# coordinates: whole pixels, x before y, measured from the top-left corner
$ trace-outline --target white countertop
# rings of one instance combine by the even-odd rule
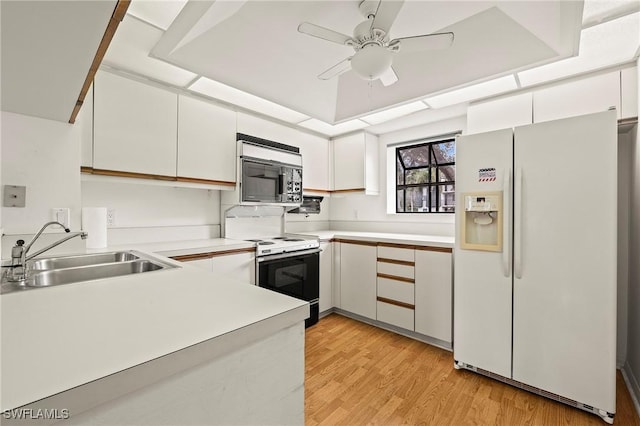
[[[182,241],[159,242],[153,243],[135,243],[123,245],[115,245],[100,249],[87,249],[87,252],[92,252],[113,251],[134,249],[146,252],[152,252],[169,257],[212,252],[241,249],[253,248],[257,244],[248,241],[222,238],[216,238],[214,239],[186,240]]]
[[[357,232],[334,230],[299,232],[297,234],[306,235],[311,235],[316,236],[321,240],[329,240],[335,238],[340,238],[356,240],[393,243],[452,248],[454,247],[454,237],[436,236],[412,234],[381,233],[377,232]]]
[[[2,368],[1,373],[2,411],[20,406],[179,350],[287,313],[295,323],[309,317],[308,303],[245,283],[162,258],[179,268],[4,294],[0,297],[2,322]],[[207,251],[213,246],[205,244]]]

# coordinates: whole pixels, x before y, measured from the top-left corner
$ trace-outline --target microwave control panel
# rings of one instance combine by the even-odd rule
[[[288,168],[287,173],[286,179],[287,185],[286,191],[287,197],[287,202],[291,202],[298,203],[302,202],[302,195],[303,191],[302,184],[302,169],[296,168]]]

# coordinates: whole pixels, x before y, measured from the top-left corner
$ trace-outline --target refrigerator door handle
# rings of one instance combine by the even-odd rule
[[[514,210],[514,270],[515,278],[522,279],[522,201],[522,186],[523,174],[521,168],[517,168],[515,178]]]
[[[511,186],[512,182],[512,169],[508,168],[504,176],[503,193],[503,248],[502,253],[503,273],[505,277],[509,277],[511,272],[510,269],[510,225],[511,215],[510,211],[512,190]]]

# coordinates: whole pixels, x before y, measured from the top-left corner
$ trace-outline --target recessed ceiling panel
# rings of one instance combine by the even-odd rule
[[[392,105],[465,84],[556,57],[557,53],[538,38],[495,6],[442,30],[451,31],[455,34],[454,44],[449,49],[408,54],[397,53],[393,61],[393,66],[399,78],[397,83],[389,87],[383,87],[378,81],[368,82],[360,79],[351,71],[340,76],[338,91],[338,101],[335,120],[339,121],[373,111],[388,105]]]

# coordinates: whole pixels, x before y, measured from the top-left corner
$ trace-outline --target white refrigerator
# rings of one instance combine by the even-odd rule
[[[611,111],[479,134],[459,136],[456,143],[456,234],[454,276],[454,367],[468,369],[599,415],[610,424],[615,413],[616,371],[617,145],[617,111]]]

